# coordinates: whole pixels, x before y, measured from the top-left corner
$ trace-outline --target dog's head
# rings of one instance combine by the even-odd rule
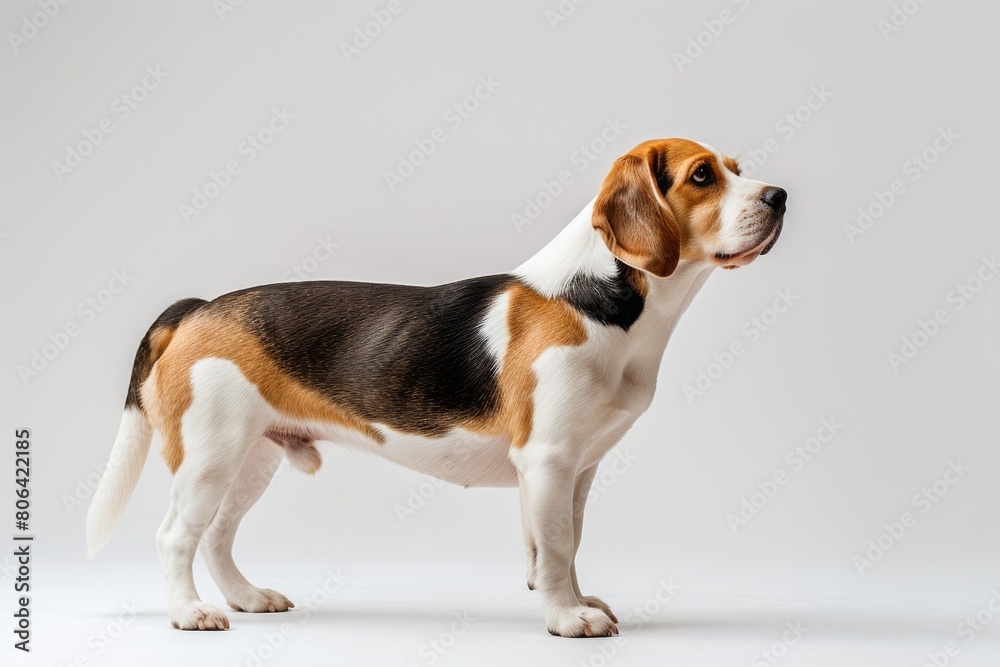
[[[672,274],[681,259],[712,263],[725,268],[744,266],[772,249],[781,231],[787,193],[783,189],[742,177],[737,162],[706,145],[683,139],[663,139],[642,143],[617,160],[602,186],[594,205],[593,225],[600,232],[613,254],[626,264],[662,277]]]

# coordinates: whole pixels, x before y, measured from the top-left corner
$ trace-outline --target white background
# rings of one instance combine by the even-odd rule
[[[966,642],[955,631],[1000,589],[996,423],[1000,289],[990,281],[959,310],[950,294],[1000,248],[994,205],[997,98],[996,4],[970,1],[904,3],[914,14],[892,33],[879,26],[894,15],[892,2],[587,2],[558,22],[559,2],[410,2],[357,54],[342,53],[385,3],[247,2],[222,15],[211,2],[74,2],[64,6],[25,42],[10,41],[41,10],[36,2],[6,2],[0,20],[3,32],[1,283],[4,320],[0,370],[1,430],[11,451],[15,427],[33,430],[34,654],[2,648],[21,662],[64,665],[152,663],[241,664],[285,622],[297,627],[266,664],[538,664],[753,664],[797,620],[810,629],[780,662],[798,665],[921,665],[952,640],[961,651],[952,664],[995,665],[999,620]],[[525,589],[516,491],[437,487],[416,513],[401,522],[397,506],[430,487],[423,476],[330,447],[314,480],[290,470],[278,477],[242,526],[235,557],[251,579],[300,601],[299,611],[269,617],[231,613],[233,632],[209,635],[170,630],[153,536],[167,504],[170,473],[153,454],[113,542],[93,561],[86,561],[83,524],[89,495],[114,438],[136,345],[149,324],[171,301],[287,279],[296,265],[311,277],[430,284],[512,269],[543,246],[591,199],[614,158],[644,139],[668,136],[694,137],[749,162],[772,137],[778,148],[754,175],[789,190],[785,230],[774,251],[747,269],[714,274],[685,317],[665,355],[654,405],[618,446],[628,464],[607,468],[589,515],[578,566],[583,587],[616,608],[626,640],[563,641],[545,634],[539,600]],[[384,176],[439,126],[448,137],[403,184],[390,189]],[[735,534],[726,517],[782,469],[789,481]],[[241,173],[189,222],[180,211],[230,159],[239,161]],[[880,560],[860,573],[855,559],[908,510],[917,520]],[[941,308],[949,319],[909,362],[894,369],[887,358]],[[844,426],[801,471],[786,462],[786,453],[814,436],[824,417]],[[906,191],[853,243],[845,229],[898,178]],[[573,181],[520,232],[511,221],[565,168]],[[252,162],[238,147],[267,124],[275,107],[295,117]],[[912,499],[959,460],[969,471],[925,512]],[[915,182],[906,163],[949,128],[959,137]],[[481,76],[501,83],[457,128],[444,114],[474,91]],[[56,167],[106,117],[115,127],[69,174]],[[442,654],[421,652],[463,610],[479,619]],[[123,120],[114,101],[142,83],[147,66],[167,74]],[[330,570],[349,579],[307,619],[302,609]],[[103,297],[114,270],[131,276],[127,286],[91,317],[85,300]],[[581,164],[579,148],[598,139],[609,118],[627,128]],[[780,289],[796,295],[793,307],[772,321],[768,312]],[[746,351],[721,373],[710,366],[737,340]],[[8,557],[3,570],[3,618],[15,606]],[[702,371],[718,376],[701,396],[684,395]],[[672,600],[653,604],[662,579],[681,587]],[[198,562],[203,598],[223,603]],[[833,93],[825,103],[803,109],[814,87]],[[630,610],[647,603],[656,612],[640,626]],[[122,601],[139,607],[122,627],[116,619]],[[772,322],[756,339],[747,334],[755,316]],[[54,357],[25,377],[36,351]],[[319,237],[338,247],[315,262]],[[675,53],[697,56],[678,67]]]

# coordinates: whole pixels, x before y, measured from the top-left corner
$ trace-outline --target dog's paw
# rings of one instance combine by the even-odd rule
[[[222,611],[213,605],[199,601],[195,601],[177,610],[171,610],[170,620],[173,627],[183,630],[228,630],[230,626],[228,619]]]
[[[252,613],[283,612],[287,611],[295,606],[289,599],[279,592],[269,589],[247,586],[240,589],[228,597],[227,604],[237,611]]]
[[[585,605],[591,608],[597,609],[605,613],[613,622],[617,624],[619,620],[606,603],[596,596],[585,596],[581,598],[581,602]]]
[[[618,635],[618,630],[610,616],[600,609],[580,605],[582,606],[569,607],[556,610],[546,615],[547,628],[550,634],[558,636],[575,638],[584,637],[604,637]]]

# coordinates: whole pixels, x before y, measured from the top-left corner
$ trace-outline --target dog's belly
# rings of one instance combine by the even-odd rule
[[[508,455],[510,440],[495,436],[484,436],[457,427],[442,437],[429,437],[395,432],[385,427],[379,427],[386,435],[386,443],[374,446],[378,454],[387,459],[414,470],[462,486],[504,487],[517,485],[517,473]]]
[[[399,432],[381,424],[373,424],[376,430],[383,434],[385,442],[379,443],[357,431],[339,426],[319,423],[285,422],[273,426],[266,435],[287,449],[290,460],[300,468],[297,459],[302,460],[315,452],[315,441],[326,441],[371,453],[408,468],[461,486],[506,487],[517,485],[517,473],[508,455],[510,443],[505,437],[485,436],[457,427],[440,437],[429,437]]]

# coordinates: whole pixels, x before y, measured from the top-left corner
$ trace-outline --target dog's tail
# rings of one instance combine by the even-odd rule
[[[201,299],[192,298],[176,302],[162,313],[147,331],[140,344],[135,357],[123,415],[110,456],[88,512],[86,529],[89,554],[91,558],[104,547],[110,539],[139,478],[148,454],[154,430],[142,405],[141,388],[152,371],[154,365],[166,349],[177,327],[184,318],[208,302]]]

